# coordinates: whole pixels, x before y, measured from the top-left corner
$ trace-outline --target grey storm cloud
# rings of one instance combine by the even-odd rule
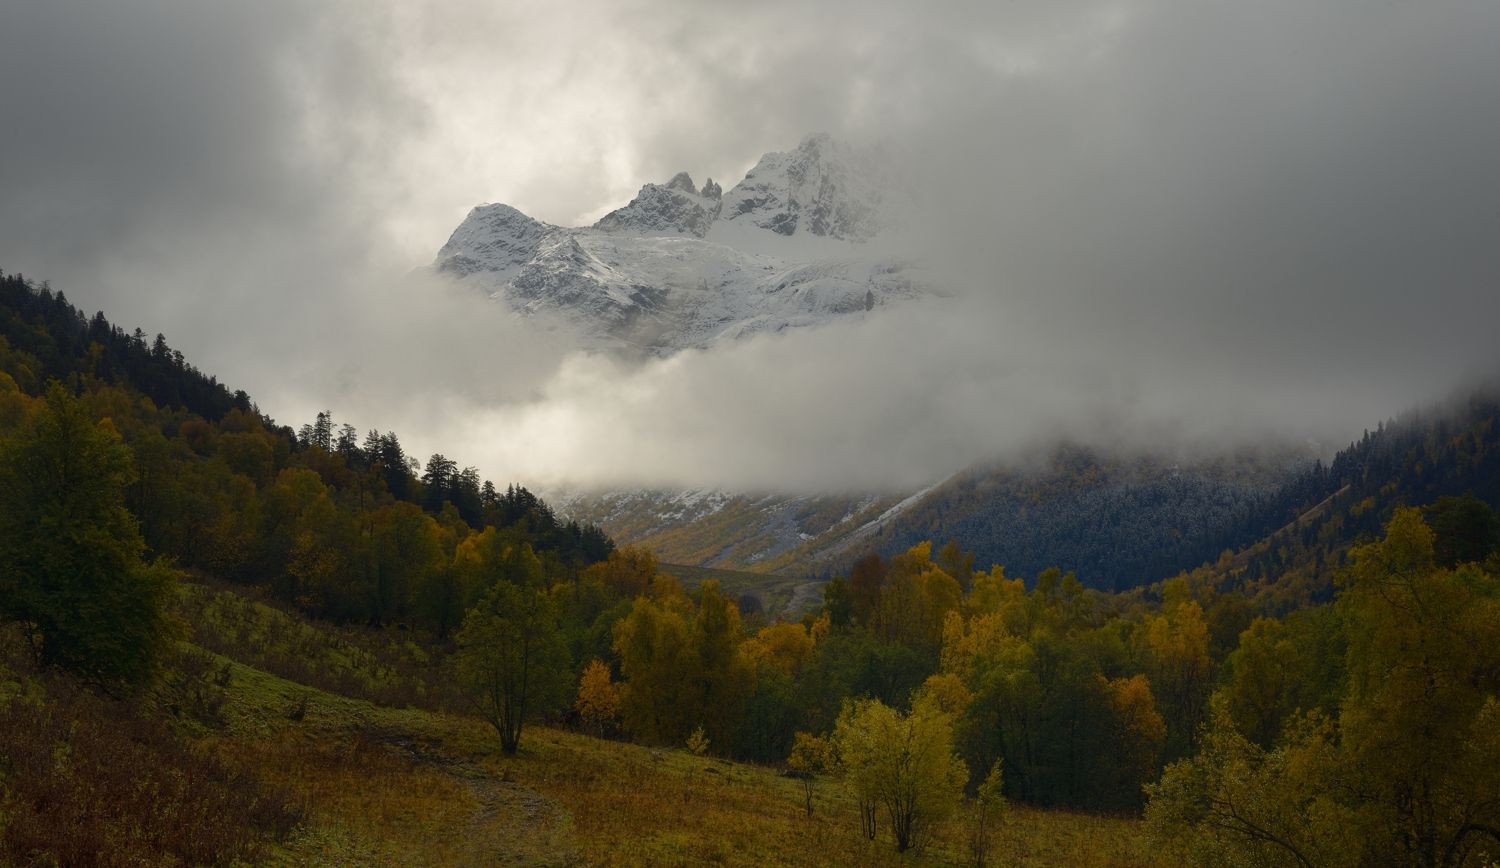
[[[280,420],[298,423],[323,406],[363,427],[396,428],[417,451],[442,450],[501,479],[628,485],[849,488],[914,487],[980,458],[1020,456],[1061,436],[1119,449],[1315,437],[1327,449],[1390,414],[1500,371],[1500,51],[1500,7],[1491,2],[1131,0],[1068,3],[376,2],[209,4],[168,0],[18,0],[0,14],[0,268],[48,279],[83,307],[166,336],[202,367],[249,391]],[[553,223],[581,223],[627,200],[641,183],[685,170],[732,184],[763,151],[786,148],[814,129],[889,147],[920,194],[919,241],[955,297],[869,320],[638,363],[592,356],[418,272],[473,203],[502,200]]]

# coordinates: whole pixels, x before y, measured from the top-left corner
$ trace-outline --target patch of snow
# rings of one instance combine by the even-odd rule
[[[850,538],[859,538],[873,532],[885,523],[921,500],[921,499],[947,481],[946,478],[936,483],[932,484],[903,499],[884,511],[877,517],[863,525]]]

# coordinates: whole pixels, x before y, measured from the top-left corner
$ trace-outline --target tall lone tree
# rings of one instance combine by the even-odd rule
[[[133,473],[130,453],[108,420],[95,422],[84,404],[53,382],[37,412],[14,438],[0,444],[0,618],[20,622],[40,662],[62,666],[109,687],[124,687],[148,681],[177,632],[167,609],[176,575],[163,564],[143,561],[145,546],[134,518],[124,507],[124,493]]]
[[[517,752],[524,723],[564,703],[571,688],[569,658],[551,599],[545,591],[501,580],[468,614],[456,638],[458,643],[457,670],[460,687],[476,711],[498,731],[503,754],[513,755]]]

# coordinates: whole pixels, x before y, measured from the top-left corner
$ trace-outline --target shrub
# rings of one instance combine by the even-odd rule
[[[0,701],[0,862],[4,864],[56,864],[74,866],[141,864],[225,864],[255,861],[266,841],[284,839],[299,821],[300,812],[284,791],[269,788],[246,773],[230,769],[210,755],[195,749],[128,703],[103,698],[62,679],[49,679],[40,700],[34,695]]]

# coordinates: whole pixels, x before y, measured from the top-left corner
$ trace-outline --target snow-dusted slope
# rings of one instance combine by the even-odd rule
[[[592,227],[559,227],[537,221],[504,204],[475,207],[439,252],[434,266],[524,314],[558,316],[578,329],[594,347],[641,349],[663,355],[747,335],[819,324],[923,295],[928,291],[917,268],[878,237],[887,224],[885,173],[876,154],[858,151],[823,136],[811,136],[792,152],[766,154],[745,179],[725,194],[710,180],[700,191],[684,172],[664,184],[647,184],[629,204],[605,216]]]
[[[889,557],[925,539],[939,544],[950,539],[977,555],[978,567],[1003,564],[1011,576],[1033,577],[1048,566],[1077,571],[1080,579],[1094,587],[1134,587],[1210,561],[1257,515],[1267,515],[1268,499],[1310,465],[1311,456],[1298,447],[1274,445],[1187,462],[1173,456],[1112,457],[1060,444],[1048,458],[1028,469],[978,465],[920,490],[867,496],[644,491],[589,494],[558,492],[550,499],[568,518],[600,524],[617,542],[647,545],[667,562],[809,577],[844,571],[855,558],[873,551]]]
[[[788,237],[800,233],[854,242],[868,241],[886,228],[892,216],[884,204],[894,190],[889,169],[878,152],[862,152],[822,134],[806,137],[795,151],[768,153],[723,199],[722,221],[745,223]]]
[[[709,178],[702,192],[698,191],[687,173],[677,173],[666,185],[646,184],[628,205],[612,212],[599,220],[593,227],[604,231],[641,234],[661,233],[684,234],[700,238],[708,232],[721,210],[721,189]]]
[[[553,491],[546,496],[562,516],[603,526],[617,542],[648,546],[665,562],[797,576],[816,575],[829,563],[862,543],[873,548],[875,535],[899,513],[903,495],[828,495],[750,494],[716,491],[636,491],[595,492]]]

